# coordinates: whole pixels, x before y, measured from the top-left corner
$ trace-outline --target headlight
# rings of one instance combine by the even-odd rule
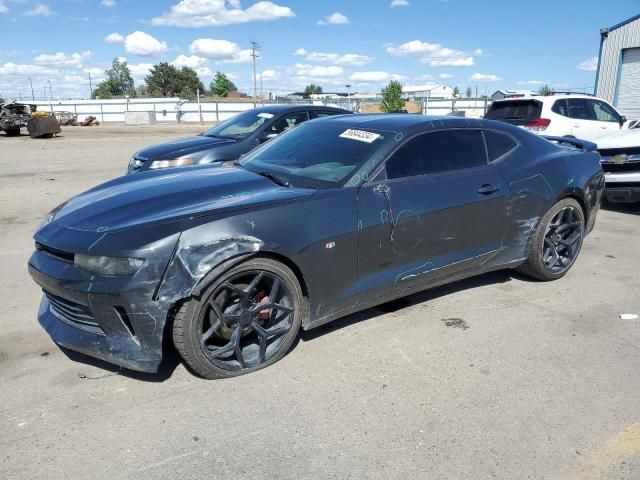
[[[47,225],[53,220],[55,216],[58,212],[60,210],[70,201],[68,200],[59,205],[47,214],[37,227],[36,231],[40,230]]]
[[[193,164],[193,158],[177,158],[179,159],[165,160],[156,160],[152,162],[149,168],[152,169],[159,169],[173,167],[184,166]]]
[[[83,254],[74,254],[74,264],[79,267],[89,271],[100,275],[113,276],[130,276],[137,272],[144,262],[144,259],[85,255]]]

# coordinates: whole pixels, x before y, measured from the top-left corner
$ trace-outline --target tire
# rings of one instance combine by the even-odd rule
[[[542,281],[549,281],[556,280],[564,276],[574,264],[579,254],[584,236],[585,218],[581,205],[575,200],[570,198],[566,198],[559,201],[551,207],[547,213],[543,216],[529,242],[527,261],[516,270],[526,275]],[[562,219],[558,220],[561,214],[568,220],[563,223]],[[550,267],[554,260],[556,259],[555,265]],[[567,238],[561,237],[567,234]]]
[[[265,258],[256,258],[235,266],[210,284],[199,298],[192,298],[180,306],[174,317],[172,333],[174,345],[187,366],[198,375],[207,379],[234,377],[265,368],[284,357],[295,341],[303,321],[309,313],[307,303],[295,274],[286,266],[279,262]]]
[[[6,136],[19,136],[20,134],[20,129],[18,126],[17,128],[13,127],[11,128],[9,128],[5,129],[5,132]]]

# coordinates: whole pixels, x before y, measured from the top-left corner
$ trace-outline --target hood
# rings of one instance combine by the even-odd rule
[[[102,232],[176,221],[187,218],[222,213],[232,210],[293,199],[311,195],[313,190],[280,187],[268,179],[238,167],[230,168],[213,168],[206,165],[177,169],[167,172],[160,171],[144,172],[138,175],[121,177],[94,188],[73,198],[56,213],[52,223],[75,230]]]
[[[156,159],[177,158],[188,154],[221,146],[236,143],[234,140],[203,136],[195,136],[175,140],[168,142],[147,147],[136,152],[134,156],[139,156],[152,160]]]
[[[612,149],[635,148],[640,147],[640,128],[635,128],[633,129],[627,129],[611,134],[599,137],[594,140],[598,147],[598,149]]]

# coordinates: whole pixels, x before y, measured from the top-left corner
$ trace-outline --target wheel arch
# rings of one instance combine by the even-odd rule
[[[586,206],[586,204],[583,197],[578,194],[574,192],[566,192],[559,196],[554,204],[564,199],[573,199],[577,201],[581,208],[585,221],[585,229],[589,222],[589,211]]]

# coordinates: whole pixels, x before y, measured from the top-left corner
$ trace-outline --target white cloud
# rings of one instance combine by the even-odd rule
[[[335,12],[330,15],[322,19],[317,22],[318,25],[336,24],[349,24],[350,22],[346,16],[339,12]]]
[[[278,79],[280,77],[280,73],[279,72],[275,70],[270,69],[268,70],[264,70],[264,71],[257,75],[259,81],[260,80],[261,80],[265,82]]]
[[[409,1],[407,0],[392,0],[390,6],[393,7],[409,6]]]
[[[125,40],[124,36],[116,32],[110,34],[105,37],[105,41],[108,43],[121,43],[125,41]]]
[[[578,69],[588,71],[595,71],[597,70],[598,62],[598,57],[593,57],[591,58],[586,60],[580,63],[577,67]]]
[[[84,73],[91,74],[94,78],[97,77],[103,77],[104,75],[104,69],[97,67],[87,67],[89,68],[84,68],[83,71]]]
[[[449,79],[454,77],[454,75],[453,74],[445,73],[441,73],[443,74],[439,74],[439,78],[442,79]]]
[[[387,72],[383,71],[364,71],[362,72],[355,72],[349,77],[351,81],[358,82],[385,82],[391,80],[403,80],[407,78],[401,75],[391,74]]]
[[[9,62],[0,67],[0,75],[27,75],[50,74],[56,73],[56,70],[47,67],[35,65],[23,64],[17,64]]]
[[[247,49],[242,49],[235,43],[225,40],[221,40],[206,38],[194,40],[189,47],[189,51],[193,54],[224,63],[249,63],[252,61],[251,50]]]
[[[305,64],[296,63],[295,67],[295,71],[296,75],[301,77],[324,78],[328,78],[340,76],[344,73],[344,68],[337,66],[316,66]]]
[[[93,56],[93,52],[88,50],[81,53],[75,53],[68,55],[63,52],[58,52],[54,54],[41,54],[35,57],[34,62],[39,65],[52,66],[83,66],[84,60]]]
[[[529,85],[538,86],[547,84],[550,82],[539,80],[527,80],[525,81],[518,81],[517,83],[520,85]]]
[[[490,74],[475,73],[468,79],[472,81],[483,82],[490,82],[499,81],[503,80],[503,78],[496,75]]]
[[[471,53],[444,47],[440,44],[434,43],[423,42],[419,40],[413,40],[398,46],[388,46],[387,51],[390,55],[397,56],[415,56],[419,58],[421,63],[424,63],[434,67],[443,66],[471,66],[475,64],[474,57],[482,54],[482,50],[476,49]]]
[[[309,52],[302,47],[294,52],[294,55],[299,56],[304,56],[306,60],[314,62],[327,62],[345,65],[361,66],[371,62],[373,60],[368,56],[350,53],[346,54],[327,53],[319,52]]]
[[[126,36],[125,41],[125,50],[129,53],[141,56],[163,56],[168,50],[166,42],[157,40],[156,38],[142,31],[136,31]]]
[[[102,5],[106,7],[114,7],[116,4],[116,0],[102,0]]]
[[[208,59],[194,55],[188,56],[181,54],[172,62],[171,61],[172,65],[179,67],[185,66],[196,69],[208,66]]]
[[[145,77],[149,74],[149,72],[154,65],[150,63],[141,63],[139,64],[128,64],[131,74],[135,81],[139,82],[143,81]]]
[[[6,6],[2,0],[0,0],[0,14],[4,14],[9,12],[9,8]]]
[[[183,0],[171,7],[170,12],[165,12],[162,16],[153,18],[150,22],[155,25],[186,27],[207,27],[261,21],[271,21],[283,18],[295,17],[295,14],[291,8],[278,5],[269,1],[259,1],[243,11],[238,0],[231,0],[225,3],[225,0]]]
[[[32,9],[25,12],[24,15],[29,16],[50,16],[55,13],[50,9],[48,5],[41,3],[36,3]]]

